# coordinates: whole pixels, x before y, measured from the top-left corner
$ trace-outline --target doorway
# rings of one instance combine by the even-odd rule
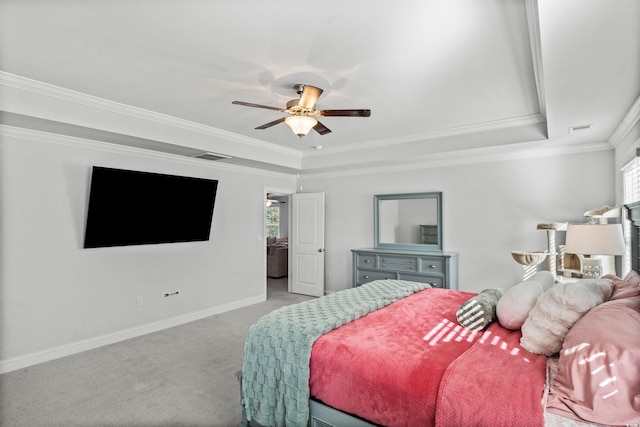
[[[290,291],[289,243],[290,227],[290,190],[265,188],[265,198],[264,233],[266,245],[265,278],[266,276],[266,295],[268,300]]]

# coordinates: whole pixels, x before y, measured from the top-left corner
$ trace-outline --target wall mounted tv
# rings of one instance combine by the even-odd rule
[[[218,183],[214,180],[118,169],[94,166],[92,173],[84,244],[84,248],[90,248],[184,242],[209,240]]]

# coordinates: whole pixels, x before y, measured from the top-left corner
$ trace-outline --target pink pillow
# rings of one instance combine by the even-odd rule
[[[640,295],[606,302],[592,309],[573,325],[566,336],[558,361],[558,371],[550,391],[547,408],[549,412],[577,420],[609,425],[637,425],[640,421]]]
[[[614,300],[633,296],[640,295],[640,275],[636,271],[632,270],[622,279],[614,275],[607,275],[603,277],[612,281],[614,285],[612,296],[609,300]]]

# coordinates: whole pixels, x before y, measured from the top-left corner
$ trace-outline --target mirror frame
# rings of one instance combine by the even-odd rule
[[[377,249],[388,249],[407,250],[436,252],[442,252],[442,239],[443,235],[442,212],[442,192],[425,192],[421,193],[392,194],[380,195],[374,195],[374,247]],[[380,242],[380,205],[382,201],[389,200],[406,200],[409,199],[435,199],[437,203],[437,226],[438,244],[422,244],[400,243],[388,243]]]

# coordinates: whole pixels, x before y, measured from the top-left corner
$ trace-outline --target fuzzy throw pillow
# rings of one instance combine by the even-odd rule
[[[521,344],[524,349],[536,354],[554,355],[560,350],[564,339],[568,331],[576,321],[592,308],[606,301],[611,297],[613,289],[613,281],[606,279],[592,279],[573,282],[556,284],[551,289],[540,296],[521,328],[522,332]]]
[[[457,319],[460,324],[470,330],[478,331],[483,329],[496,319],[496,307],[502,295],[501,292],[495,289],[487,289],[482,291],[477,295],[464,302],[456,312]]]

